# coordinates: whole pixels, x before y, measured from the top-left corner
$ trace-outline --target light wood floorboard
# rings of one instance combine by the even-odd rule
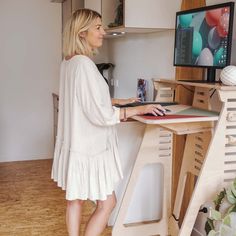
[[[67,235],[65,221],[65,211],[66,207],[65,192],[58,188],[54,182],[50,179],[51,172],[52,160],[39,160],[35,161],[26,161],[18,162],[0,163],[0,236],[63,236]],[[81,230],[82,236],[87,221],[94,208],[94,204],[88,200],[83,207],[83,216]],[[107,227],[102,235],[103,236],[111,236],[111,228]]]

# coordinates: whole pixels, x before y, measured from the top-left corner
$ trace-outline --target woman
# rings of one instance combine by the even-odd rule
[[[115,124],[134,115],[149,113],[156,115],[162,115],[165,110],[159,105],[153,105],[125,108],[117,108],[112,106],[108,86],[102,77],[93,61],[91,60],[97,48],[101,47],[105,33],[101,21],[101,17],[97,12],[87,9],[80,9],[73,13],[65,28],[64,34],[63,51],[65,58],[61,65],[60,80],[58,129],[52,173],[52,177],[62,189],[66,190],[67,208],[66,219],[68,232],[70,236],[78,236],[81,219],[83,201],[89,199],[97,202],[97,207],[90,219],[85,230],[85,236],[95,236],[100,235],[105,228],[111,212],[116,203],[114,188],[115,183],[122,178],[122,172],[118,155]],[[130,100],[113,100],[113,103],[123,103],[137,100],[135,98]]]

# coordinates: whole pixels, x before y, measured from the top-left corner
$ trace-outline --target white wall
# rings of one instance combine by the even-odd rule
[[[115,67],[113,75],[114,79],[118,81],[118,87],[115,88],[115,97],[127,97],[136,96],[137,83],[137,79],[141,78],[149,80],[153,78],[173,78],[175,71],[173,65],[174,39],[174,31],[173,30],[169,31],[155,33],[145,34],[128,34],[123,37],[121,37],[114,39],[110,39],[109,44],[109,58],[111,62],[115,64]]]
[[[51,93],[58,90],[59,65],[61,60],[61,4],[52,3],[48,0],[0,0],[0,27],[1,31],[0,44],[0,50],[1,54],[0,59],[0,162],[9,161],[48,158],[52,158],[53,148],[53,110]]]
[[[104,39],[103,42],[103,43],[102,47],[98,49],[98,54],[96,55],[94,59],[95,63],[107,63],[109,62],[108,57],[108,45],[109,41],[108,39]]]

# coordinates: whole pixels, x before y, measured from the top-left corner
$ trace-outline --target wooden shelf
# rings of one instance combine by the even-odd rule
[[[189,122],[191,123],[167,124],[161,124],[160,126],[178,135],[190,134],[202,132],[211,131],[213,127],[213,126],[212,122]]]
[[[167,31],[173,30],[172,31],[174,30],[169,28],[164,29],[166,28],[159,28],[161,29],[155,28],[146,28],[130,27],[126,27],[122,26],[120,27],[114,27],[105,29],[105,30],[107,34],[108,35],[112,35],[114,33],[153,33]]]
[[[206,83],[192,82],[188,82],[179,80],[161,79],[153,79],[153,82],[163,83],[175,85],[183,85],[197,87],[202,88],[217,89],[230,91],[231,89],[232,91],[236,90],[236,86],[230,86],[224,85],[221,83]]]

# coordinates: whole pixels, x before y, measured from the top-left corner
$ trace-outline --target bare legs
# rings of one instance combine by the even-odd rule
[[[69,236],[77,236],[79,235],[79,231],[82,215],[82,209],[83,201],[81,200],[74,200],[72,201],[67,201],[66,221],[67,227],[67,228]]]
[[[100,236],[107,224],[110,215],[116,204],[116,197],[113,191],[112,195],[107,196],[107,199],[103,201],[98,200],[97,202],[97,206],[90,219],[87,225],[84,236]],[[82,206],[84,201],[80,200],[75,200],[73,201],[68,201],[67,204],[66,220],[69,236],[79,236],[79,232],[82,215]]]
[[[86,228],[85,235],[83,236],[98,236],[102,233],[106,226],[110,215],[116,204],[116,198],[114,193],[113,191],[112,195],[109,195],[105,201],[97,201],[97,207],[90,219],[88,223]]]

